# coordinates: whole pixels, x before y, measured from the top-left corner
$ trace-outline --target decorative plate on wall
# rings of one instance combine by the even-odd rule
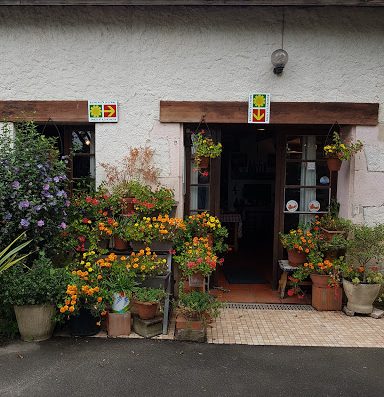
[[[320,210],[320,203],[316,200],[312,200],[309,204],[309,211],[312,212],[316,212]]]
[[[286,209],[290,212],[295,212],[298,208],[298,203],[294,200],[289,200],[286,205]]]

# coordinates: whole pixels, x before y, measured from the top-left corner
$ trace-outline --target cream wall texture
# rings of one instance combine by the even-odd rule
[[[384,122],[383,104],[384,80],[384,8],[285,8],[284,48],[289,52],[289,61],[282,76],[273,75],[270,60],[271,52],[281,46],[281,8],[235,7],[0,7],[0,100],[13,99],[115,99],[119,101],[120,119],[119,124],[96,124],[96,163],[119,160],[126,152],[128,147],[148,144],[156,149],[156,158],[165,182],[176,189],[177,196],[181,200],[183,155],[182,126],[175,124],[159,124],[159,100],[245,100],[251,91],[265,91],[271,93],[273,101],[313,101],[380,102],[380,121]],[[369,141],[360,161],[358,171],[345,185],[349,188],[341,193],[348,197],[348,207],[343,208],[344,212],[357,219],[362,216],[371,223],[379,213],[384,221],[384,190],[375,185],[376,177],[384,178],[384,147],[383,132],[376,127],[368,129],[358,128],[353,132]],[[104,174],[98,168],[97,177],[100,182]],[[374,201],[368,190],[376,188]],[[369,204],[363,208],[366,199]]]

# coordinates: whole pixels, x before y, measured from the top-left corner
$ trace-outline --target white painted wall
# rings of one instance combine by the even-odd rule
[[[384,122],[383,102],[384,84],[384,9],[328,8],[286,8],[284,46],[289,54],[289,62],[282,76],[273,75],[270,54],[281,45],[281,8],[215,7],[78,7],[0,7],[0,99],[118,99],[120,106],[120,120],[118,124],[97,124],[96,129],[96,162],[112,161],[122,157],[129,146],[149,144],[157,150],[157,159],[165,182],[176,189],[178,195],[181,190],[182,162],[182,130],[179,125],[161,125],[159,121],[159,100],[246,100],[249,92],[257,90],[271,92],[273,101],[324,101],[377,102],[381,103],[380,120]],[[357,135],[369,140],[375,136],[372,146],[366,152],[371,174],[357,172],[356,178],[361,189],[356,192],[356,203],[366,204],[370,198],[366,188],[372,186],[367,178],[384,177],[384,152],[377,149],[383,133],[366,134],[365,129],[357,129]],[[363,210],[367,219],[374,216],[371,208],[379,208],[384,202],[384,189],[375,192],[375,200]],[[98,169],[98,180],[102,180],[102,173]]]

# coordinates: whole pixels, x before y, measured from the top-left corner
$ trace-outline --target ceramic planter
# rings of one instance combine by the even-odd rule
[[[72,336],[90,336],[95,335],[99,332],[100,328],[97,324],[100,318],[94,317],[89,309],[81,308],[78,314],[70,317],[69,324],[70,328],[70,332]]]
[[[158,302],[143,302],[135,301],[135,305],[137,313],[140,318],[144,320],[149,320],[155,317],[156,316],[159,304]]]
[[[129,310],[129,306],[130,300],[123,291],[122,293],[114,293],[113,295],[112,312],[115,313],[121,314],[125,313]]]
[[[372,313],[373,309],[373,303],[379,294],[381,288],[381,284],[354,284],[347,280],[343,279],[343,284],[344,290],[348,300],[347,307],[348,311],[364,314],[368,314]]]
[[[111,337],[128,336],[131,332],[131,312],[121,313],[108,313],[107,324],[107,328],[108,336]]]
[[[116,236],[114,238],[114,248],[119,251],[125,251],[129,250],[129,243],[126,241]]]
[[[34,305],[14,306],[18,326],[22,341],[41,341],[51,338],[55,325],[53,318],[55,311],[54,306],[46,304],[44,305]]]
[[[330,286],[331,277],[327,275],[311,274],[312,286],[312,305],[316,310],[321,311],[340,311],[342,308],[342,290],[339,285],[335,286]]]
[[[287,251],[288,253],[288,260],[290,265],[294,267],[298,267],[298,266],[303,264],[306,260],[306,255],[302,252],[300,252],[294,249],[291,249]]]
[[[327,158],[327,162],[328,168],[331,172],[336,172],[340,170],[341,168],[342,162],[343,161],[338,158]]]

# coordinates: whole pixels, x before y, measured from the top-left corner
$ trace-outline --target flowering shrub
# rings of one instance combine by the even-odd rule
[[[318,228],[318,221],[316,221],[314,229],[310,229],[304,230],[307,228],[304,226],[300,226],[296,229],[292,229],[289,233],[286,234],[280,233],[280,240],[284,248],[291,250],[295,250],[302,253],[309,254],[311,250],[315,249],[316,245],[316,241]]]
[[[184,249],[173,257],[174,261],[179,264],[179,267],[184,276],[189,276],[195,273],[201,273],[206,276],[212,273],[216,268],[218,264],[222,264],[224,260],[217,257],[208,241],[208,239],[204,237],[194,237],[191,242],[185,242]]]
[[[149,189],[135,194],[134,203],[135,210],[141,214],[148,215],[156,212],[160,214],[169,214],[176,203],[174,199],[174,194],[173,190],[164,187],[160,187],[153,191]]]
[[[332,143],[328,145],[324,146],[324,150],[326,157],[335,158],[342,160],[349,160],[352,156],[361,151],[363,147],[363,143],[359,140],[354,143],[344,143],[341,139],[340,135],[336,132],[334,132],[333,135]]]
[[[167,262],[165,258],[160,258],[155,252],[151,252],[150,247],[145,248],[136,253],[132,252],[130,256],[126,260],[126,265],[127,270],[135,271],[139,276],[150,276],[162,274],[167,270]]]
[[[355,267],[346,263],[345,263],[341,270],[343,277],[351,282],[356,285],[361,283],[372,284],[384,284],[384,276],[382,272],[380,272],[378,266],[373,266],[369,267],[363,266]]]
[[[173,241],[185,227],[184,221],[179,218],[173,218],[166,215],[160,215],[156,217],[144,217],[140,219],[133,217],[126,229],[126,240],[131,241],[145,242],[146,244],[150,244],[153,240],[160,241]]]
[[[16,125],[15,138],[11,139],[9,130],[5,129],[0,133],[0,220],[2,224],[0,239],[0,246],[6,246],[22,231],[26,231],[27,238],[33,240],[36,247],[46,250],[49,254],[60,250],[60,233],[67,228],[67,209],[70,205],[66,190],[67,186],[66,165],[64,161],[58,159],[59,154],[54,145],[54,141],[39,134],[33,123]]]
[[[176,245],[182,249],[185,241],[192,242],[193,237],[207,237],[212,238],[214,252],[221,253],[227,251],[228,247],[225,242],[225,238],[228,237],[228,232],[226,228],[222,226],[220,221],[218,218],[211,215],[207,212],[202,212],[202,213],[190,215],[185,220],[185,229]]]

